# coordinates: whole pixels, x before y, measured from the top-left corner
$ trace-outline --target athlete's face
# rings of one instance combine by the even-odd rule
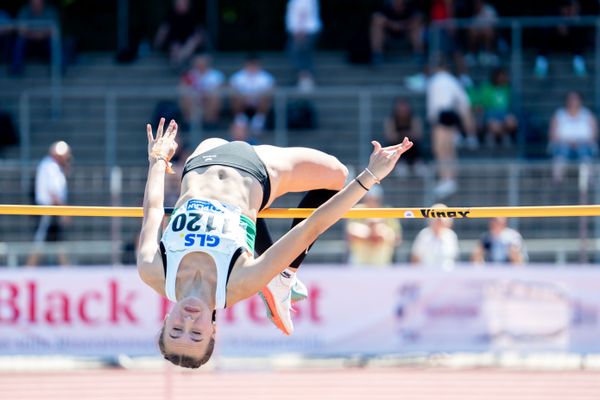
[[[163,338],[166,352],[179,354],[196,358],[202,358],[206,352],[208,344],[215,331],[214,325],[212,321],[212,311],[205,303],[198,299],[193,297],[189,297],[181,300],[175,304],[165,321],[165,326]]]

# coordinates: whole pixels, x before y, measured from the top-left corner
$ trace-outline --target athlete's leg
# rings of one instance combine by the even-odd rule
[[[298,207],[301,208],[317,208],[330,199],[334,195],[338,192],[336,190],[316,189],[308,192],[301,201]],[[297,270],[303,261],[306,255],[314,243],[314,241],[307,249],[306,251],[301,253],[290,265],[289,268]],[[291,229],[305,219],[303,218],[295,218],[292,223]]]
[[[291,303],[306,298],[308,294],[305,286],[298,279],[295,273],[301,264],[312,246],[312,244],[304,251],[290,264],[288,268],[270,281],[266,287],[259,292],[267,308],[267,315],[276,326],[286,334],[290,335],[293,331],[293,323],[291,319]],[[308,192],[303,198],[298,207],[303,208],[317,208],[331,198],[338,191],[323,189],[316,189]],[[258,219],[257,224],[257,232],[255,250],[259,255],[271,246],[273,242],[264,219]],[[297,218],[292,221],[292,228],[305,219]]]
[[[266,166],[270,176],[271,188],[271,197],[268,204],[283,194],[290,192],[303,192],[318,189],[340,190],[344,186],[348,172],[347,168],[336,158],[323,152],[314,149],[298,147],[284,148],[267,145],[254,146],[257,153]]]
[[[329,199],[335,192],[343,187],[348,173],[347,168],[334,157],[314,149],[296,147],[292,148],[284,148],[266,145],[254,147],[257,153],[265,165],[269,173],[271,188],[271,194],[267,207],[278,197],[289,192],[308,192],[300,204],[300,207],[317,207]],[[306,289],[298,282],[294,272],[305,258],[307,252],[303,252],[291,263],[290,268],[274,278],[260,293],[266,303],[269,316],[276,326],[288,335],[294,332],[290,314],[291,300],[294,295],[294,288],[302,289],[306,297]],[[259,235],[263,238],[258,240],[261,244],[256,248],[267,249],[273,241],[266,235]],[[302,219],[295,219],[292,226],[299,223]],[[266,228],[266,224],[261,223],[263,228],[258,227],[257,230]]]

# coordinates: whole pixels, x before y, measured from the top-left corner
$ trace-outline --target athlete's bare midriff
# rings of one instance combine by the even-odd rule
[[[338,190],[343,187],[347,174],[347,169],[334,157],[313,149],[305,148],[285,148],[268,145],[257,145],[254,149],[268,171],[271,193],[265,207],[269,207],[275,199],[288,192],[301,192],[317,189],[325,189]],[[260,183],[248,173],[231,167],[215,165],[207,167],[196,169],[186,174],[183,180],[181,194],[176,206],[180,205],[190,198],[199,198],[212,199],[240,207],[242,213],[256,221],[257,215],[262,203],[263,192]],[[202,142],[188,158],[188,161],[195,157],[216,147],[228,143],[225,139],[211,138]]]
[[[181,194],[175,206],[178,207],[190,199],[211,199],[239,207],[242,213],[255,220],[262,202],[263,192],[262,188],[259,182],[248,173],[230,167],[218,165],[214,165],[193,170],[186,174],[182,180],[181,189]]]

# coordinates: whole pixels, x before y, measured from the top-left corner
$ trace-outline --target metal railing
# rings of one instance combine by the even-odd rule
[[[122,244],[113,240],[94,240],[74,241],[72,240],[67,242],[52,242],[33,244],[30,242],[0,242],[0,265],[14,268],[24,264],[24,260],[31,254],[34,249],[39,254],[45,256],[57,256],[63,254],[68,255],[68,260],[70,265],[76,265],[81,264],[80,260],[82,256],[88,258],[92,255],[112,261],[112,265],[119,265],[121,262],[114,262],[116,254],[120,260],[120,254],[114,251],[115,244],[121,246]]]
[[[341,97],[355,101],[357,113],[350,115],[344,115],[348,118],[356,118],[356,143],[368,144],[372,137],[373,126],[377,122],[373,116],[373,99],[378,96],[391,97],[410,94],[405,88],[399,87],[347,87],[321,88],[311,93],[303,93],[294,88],[278,88],[273,91],[274,131],[273,144],[286,147],[289,143],[289,135],[287,109],[289,102],[296,99],[317,100],[327,100]],[[170,87],[136,88],[123,88],[102,89],[96,88],[63,88],[60,92],[60,99],[80,99],[84,100],[101,99],[104,104],[104,146],[103,150],[105,169],[110,170],[117,165],[117,148],[118,138],[125,134],[121,131],[117,103],[125,99],[152,99],[157,102],[162,99],[177,100],[182,93]],[[19,98],[20,162],[24,169],[32,163],[31,151],[32,143],[31,121],[32,117],[31,104],[33,100],[48,98],[55,95],[55,88],[36,88],[23,91]],[[190,127],[190,141],[196,144],[207,137],[202,125],[202,110],[198,105],[199,101],[194,101],[193,116]],[[360,163],[365,164],[369,156],[369,147],[356,145],[356,156]],[[23,188],[28,187],[31,177],[23,174]],[[222,96],[233,94],[233,90],[225,88],[218,93]],[[98,110],[89,117],[97,118]],[[81,130],[87,130],[86,126],[81,126]],[[199,94],[190,92],[191,97]],[[140,121],[140,127],[143,127],[144,121]],[[390,101],[390,107],[386,106],[386,111],[392,106]]]

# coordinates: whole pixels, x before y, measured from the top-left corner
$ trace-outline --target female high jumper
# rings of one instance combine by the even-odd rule
[[[402,154],[413,145],[407,138],[400,144],[383,148],[374,140],[368,167],[346,186],[347,168],[334,157],[310,148],[284,148],[266,145],[252,146],[242,142],[229,142],[216,138],[204,140],[187,160],[184,166],[180,197],[159,242],[164,213],[164,173],[170,170],[170,160],[176,150],[177,124],[172,120],[163,135],[164,119],[161,119],[154,138],[151,126],[147,125],[149,169],[143,204],[144,213],[137,264],[141,279],[159,293],[175,303],[165,321],[159,337],[159,348],[166,359],[181,367],[197,368],[208,361],[213,351],[216,328],[213,310],[225,308],[254,295],[260,291],[274,323],[288,335],[293,329],[290,316],[291,300],[296,282],[295,271],[310,245],[359,201],[368,190],[391,172]],[[295,220],[293,228],[271,246],[269,235],[262,239],[258,257],[254,257],[258,211],[267,207],[277,198],[285,193],[309,191],[299,207],[312,207],[322,203],[314,213],[305,220]]]

